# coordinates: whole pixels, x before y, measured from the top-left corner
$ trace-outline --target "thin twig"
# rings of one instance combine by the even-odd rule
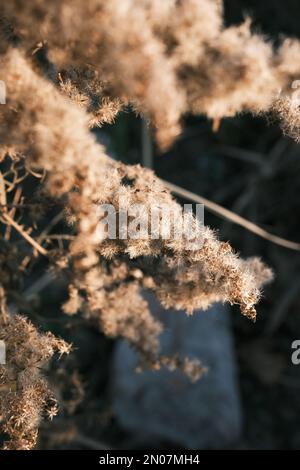
[[[213,213],[242,227],[268,241],[291,250],[300,251],[300,244],[280,237],[270,233],[260,227],[252,222],[227,209],[212,201],[201,196],[195,194],[187,190],[167,181],[161,180],[164,185],[173,193],[186,199],[205,205],[206,209]]]
[[[218,146],[213,148],[213,150],[220,155],[250,163],[254,164],[255,165],[262,165],[264,160],[263,159],[263,155],[257,152],[252,151],[234,147],[232,146],[220,145]]]
[[[0,204],[0,208],[2,209],[9,208],[24,208],[29,207],[31,208],[36,206],[40,206],[40,203],[24,203],[16,204],[12,203],[9,203],[5,204]]]
[[[45,273],[26,289],[21,293],[23,301],[28,302],[36,295],[38,294],[54,281],[54,274],[50,271]],[[7,311],[10,316],[15,315],[17,312],[17,307],[15,303],[11,303],[8,307]]]
[[[51,234],[49,235],[39,236],[38,238],[39,242],[41,240],[73,240],[77,237],[75,235],[67,234]]]
[[[0,170],[0,204],[5,206],[7,202],[6,196],[6,192],[4,180],[3,176]]]
[[[22,192],[22,187],[18,186],[14,195],[13,202],[13,206],[10,211],[9,213],[10,217],[14,218],[16,211],[16,206],[18,202],[21,198]],[[6,227],[4,238],[4,239],[8,241],[10,239],[11,231],[11,226],[9,223]]]
[[[74,442],[94,450],[112,450],[112,448],[107,445],[107,444],[83,435],[81,433],[77,433],[74,438]]]
[[[37,239],[38,241],[42,241],[55,225],[63,219],[64,215],[64,210],[63,210],[57,214],[49,223],[45,229],[41,232]]]
[[[50,271],[49,271],[45,273],[40,277],[24,291],[23,292],[23,296],[28,302],[33,295],[37,295],[39,293],[44,289],[51,283],[53,282],[55,278],[54,274]]]
[[[3,219],[19,232],[27,242],[31,244],[39,253],[45,256],[49,255],[48,254],[47,250],[45,249],[30,236],[23,228],[23,227],[16,222],[6,213],[2,214]]]
[[[153,168],[153,147],[151,135],[151,132],[147,123],[145,119],[142,119],[142,165],[147,168]]]
[[[37,243],[41,243],[46,236],[51,230],[59,221],[63,219],[64,213],[63,209],[62,211],[57,214],[49,223],[47,226],[40,234],[37,238]],[[21,267],[24,271],[28,265],[30,261],[30,256],[25,256],[21,263]]]

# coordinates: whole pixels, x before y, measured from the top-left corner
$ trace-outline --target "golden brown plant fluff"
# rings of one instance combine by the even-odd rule
[[[2,5],[0,10],[2,38],[2,51],[10,44],[21,48],[33,58],[41,48],[50,62],[52,80],[80,106],[86,106],[90,114],[90,125],[100,125],[106,122],[112,122],[118,111],[128,104],[151,120],[162,148],[169,146],[180,131],[180,118],[188,112],[205,114],[211,118],[221,118],[241,112],[265,113],[275,109],[273,105],[280,93],[285,94],[290,90],[293,80],[299,76],[299,41],[286,39],[277,50],[261,34],[252,34],[250,20],[246,20],[241,26],[224,27],[222,2],[218,0],[189,0],[181,1],[169,0],[162,3],[155,0],[127,0],[121,1],[89,0],[85,2],[79,0],[47,1],[33,0],[26,2],[13,0]]]
[[[152,316],[146,300],[142,296],[142,289],[152,290],[165,308],[185,309],[189,314],[195,309],[205,309],[215,302],[238,304],[243,314],[254,320],[262,286],[272,277],[271,271],[258,259],[242,260],[227,243],[221,242],[210,228],[197,225],[196,219],[192,219],[195,230],[192,250],[190,240],[174,236],[177,222],[183,215],[182,209],[154,173],[139,166],[127,166],[109,158],[90,132],[91,127],[113,122],[118,113],[129,104],[153,124],[160,147],[167,148],[180,132],[180,120],[187,113],[202,113],[211,118],[220,118],[244,111],[274,113],[282,120],[284,129],[298,140],[299,112],[296,97],[288,92],[298,73],[299,41],[286,40],[276,51],[264,37],[252,33],[249,21],[239,26],[224,28],[221,2],[217,0],[160,1],[156,0],[85,0],[54,0],[50,2],[43,0],[11,0],[0,5],[0,79],[5,81],[7,93],[5,106],[0,105],[0,163],[8,152],[11,156],[22,155],[27,168],[45,171],[44,188],[48,195],[63,206],[73,227],[74,236],[64,246],[64,267],[70,274],[69,299],[62,308],[70,315],[80,311],[84,317],[93,321],[108,336],[126,338],[140,353],[142,366],[179,368],[195,380],[203,371],[201,364],[182,358],[165,358],[160,355],[159,346],[160,322]],[[1,316],[0,337],[8,343],[8,367],[1,369],[2,385],[17,383],[17,391],[1,396],[0,407],[5,430],[12,439],[7,448],[30,448],[34,444],[41,413],[48,408],[49,391],[38,370],[56,351],[66,350],[67,346],[49,334],[41,335],[22,317]],[[163,221],[162,230],[170,222],[170,237],[160,234],[154,239],[147,234],[141,238],[99,238],[99,209],[102,204],[111,204],[117,212],[142,204],[141,222],[148,226],[148,215],[154,207],[167,206],[175,217]],[[49,263],[59,265],[50,255]],[[53,414],[56,408],[50,406],[49,413]]]
[[[7,363],[0,366],[0,431],[6,434],[6,438],[3,449],[28,450],[35,446],[38,434],[38,428],[43,415],[51,418],[56,415],[58,409],[56,401],[42,374],[43,369],[55,352],[61,354],[70,352],[69,345],[49,332],[44,334],[38,332],[30,322],[20,315],[9,316],[5,318],[1,314],[0,319],[0,339],[5,342]]]
[[[195,238],[203,239],[203,245],[199,249],[189,250],[189,240],[173,238],[165,239],[160,236],[156,241],[148,237],[136,240],[131,238],[99,241],[97,230],[98,223],[97,206],[102,203],[112,204],[118,211],[121,200],[125,210],[134,204],[143,204],[147,213],[154,205],[165,204],[178,216],[182,215],[182,210],[162,184],[151,172],[140,167],[129,167],[113,161],[105,155],[103,147],[99,146],[88,131],[88,116],[79,108],[60,94],[53,86],[37,75],[23,57],[16,51],[11,51],[3,62],[8,82],[8,105],[1,114],[1,135],[5,145],[15,146],[17,150],[28,155],[28,162],[49,172],[47,184],[49,193],[55,197],[65,197],[67,206],[77,223],[78,235],[70,246],[70,253],[73,258],[75,272],[81,284],[86,285],[85,278],[90,270],[99,263],[99,255],[109,259],[117,255],[126,255],[128,259],[144,257],[159,257],[157,275],[164,273],[157,289],[160,299],[166,305],[189,309],[207,307],[214,301],[227,301],[240,304],[243,313],[253,316],[253,308],[259,297],[259,284],[251,271],[251,266],[241,261],[228,245],[218,241],[210,228],[200,229]],[[14,117],[12,133],[9,132],[11,113]],[[176,268],[176,263],[184,266],[183,274]],[[131,185],[122,184],[125,179],[131,181]],[[145,258],[147,265],[152,263]],[[170,288],[175,281],[174,289]],[[172,289],[174,296],[169,295]]]

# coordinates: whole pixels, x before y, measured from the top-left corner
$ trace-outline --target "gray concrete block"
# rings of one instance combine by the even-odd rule
[[[162,352],[167,355],[178,353],[183,357],[198,358],[209,369],[205,376],[195,383],[191,383],[180,371],[172,372],[164,369],[157,372],[147,371],[138,374],[134,372],[137,361],[136,353],[122,340],[117,346],[114,358],[112,387],[114,408],[121,425],[126,429],[136,434],[146,442],[150,439],[153,446],[162,442],[168,442],[190,449],[222,448],[230,446],[238,439],[241,427],[241,410],[237,385],[235,361],[232,344],[232,338],[228,307],[217,305],[205,312],[197,311],[190,318],[182,311],[164,311],[154,299],[150,297],[151,310],[163,320],[167,328],[161,337]]]

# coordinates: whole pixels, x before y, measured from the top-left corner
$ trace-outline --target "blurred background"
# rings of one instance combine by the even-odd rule
[[[134,358],[124,345],[106,338],[90,325],[78,318],[62,320],[57,306],[64,300],[64,285],[53,284],[39,306],[46,314],[46,325],[59,335],[63,321],[69,332],[68,340],[74,343],[74,352],[56,372],[57,384],[63,405],[60,415],[52,423],[43,425],[39,448],[96,448],[100,449],[169,448],[300,449],[300,430],[298,423],[300,408],[300,367],[291,363],[292,342],[300,338],[299,294],[300,290],[300,254],[261,238],[221,217],[212,214],[205,210],[205,223],[217,230],[222,240],[228,240],[243,257],[259,256],[275,271],[275,279],[265,290],[258,308],[258,316],[256,324],[241,316],[238,309],[218,307],[203,315],[198,312],[190,319],[192,327],[187,325],[182,311],[173,323],[166,314],[167,332],[163,340],[164,347],[172,349],[171,338],[176,336],[182,350],[198,356],[210,368],[202,383],[191,385],[176,373],[172,378],[166,373],[139,375],[137,379],[133,373]],[[129,164],[144,163],[153,168],[159,177],[207,198],[250,220],[271,233],[296,242],[300,242],[300,225],[298,219],[300,208],[300,146],[283,135],[276,123],[246,115],[222,120],[217,130],[205,117],[186,118],[183,133],[167,154],[160,154],[152,140],[151,133],[141,119],[129,111],[119,116],[115,125],[97,130],[97,138],[107,146],[112,156]],[[229,0],[225,1],[226,25],[238,23],[248,14],[253,18],[253,27],[277,43],[284,35],[300,37],[299,23],[300,5],[298,0]],[[153,310],[161,316],[161,309],[150,299]],[[179,198],[182,203],[191,201]]]

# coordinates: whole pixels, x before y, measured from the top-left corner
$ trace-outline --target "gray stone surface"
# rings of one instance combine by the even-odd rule
[[[179,352],[181,356],[200,359],[209,369],[206,375],[193,385],[181,372],[170,372],[165,369],[157,372],[148,371],[137,374],[133,371],[137,361],[135,352],[124,342],[119,343],[115,351],[112,388],[115,412],[122,426],[126,429],[135,433],[146,442],[151,442],[154,447],[161,442],[173,443],[189,449],[223,448],[233,445],[240,433],[241,423],[241,415],[239,397],[236,380],[235,361],[233,352],[229,313],[227,308],[221,305],[217,305],[206,312],[200,311],[189,317],[183,312],[173,311],[162,311],[161,307],[151,297],[151,308],[161,319],[165,319],[166,329],[161,338],[163,353],[172,354]]]

